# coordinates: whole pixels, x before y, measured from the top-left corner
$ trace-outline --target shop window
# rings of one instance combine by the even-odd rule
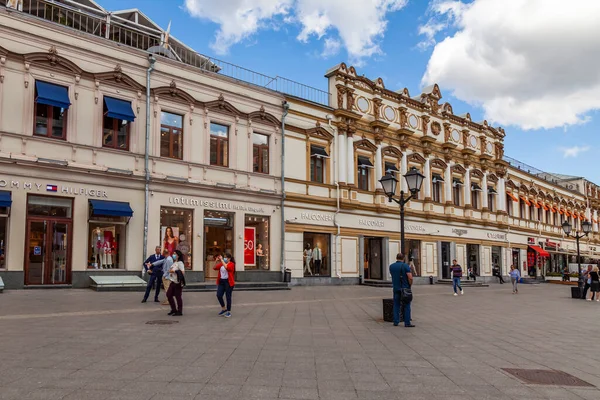
[[[326,163],[325,160],[329,157],[324,147],[319,146],[315,145],[311,145],[310,164],[310,179],[312,182],[323,183],[325,182],[324,175],[325,177],[325,167]]]
[[[253,133],[253,172],[269,174],[269,136],[261,134]]]
[[[433,202],[440,203],[442,202],[442,186],[443,180],[440,174],[433,174],[432,177],[432,198]]]
[[[455,178],[453,179],[452,188],[453,202],[455,206],[461,206],[461,193],[463,186],[463,182],[459,180],[461,179]]]
[[[47,137],[57,139],[66,139],[67,123],[67,116],[70,103],[67,87],[57,85],[41,81],[35,81],[35,88],[34,119],[34,135]]]
[[[234,224],[235,214],[212,210],[205,210],[204,214],[205,260],[204,270],[206,279],[216,279],[219,272],[214,270],[213,268],[217,261],[217,256],[222,255],[225,253],[235,254],[234,250]],[[232,261],[236,263],[237,259]]]
[[[165,157],[177,159],[183,159],[183,116],[166,112],[161,112],[161,140],[160,144],[161,148],[161,157]]]
[[[316,276],[331,276],[330,263],[330,234],[310,233],[305,232],[303,236],[303,242],[304,246],[303,255],[303,268],[305,277]]]
[[[36,216],[60,218],[72,218],[72,199],[66,198],[46,196],[29,196],[27,206],[27,216]]]
[[[214,123],[210,123],[210,164],[218,166],[228,167],[229,145],[228,135],[229,131],[229,127],[227,126]]]
[[[245,215],[244,243],[244,270],[270,270],[270,265],[269,226],[270,218],[265,216]]]
[[[193,216],[193,210],[161,207],[160,220],[160,235],[162,248],[168,250],[171,255],[176,249],[181,251],[185,258],[185,269],[192,269],[192,266]]]
[[[125,269],[126,235],[126,220],[122,217],[94,217],[88,224],[88,235],[89,241],[88,250],[89,254],[88,259],[88,269]]]
[[[8,223],[8,214],[9,208],[0,206],[0,269],[6,269],[6,253],[7,245]]]
[[[415,276],[421,276],[421,261],[420,263],[421,257],[421,240],[406,239],[406,245],[409,264],[411,270]]]

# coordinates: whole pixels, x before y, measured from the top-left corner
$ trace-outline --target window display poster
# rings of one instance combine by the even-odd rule
[[[169,250],[169,254],[173,254],[173,252],[177,249],[179,242],[179,227],[175,226],[171,227],[172,226],[161,226],[161,237],[163,248]]]
[[[256,236],[256,227],[245,227],[244,234],[244,264],[247,266],[256,266],[256,254],[255,250]]]

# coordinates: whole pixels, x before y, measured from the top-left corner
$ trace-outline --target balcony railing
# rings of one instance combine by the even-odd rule
[[[81,4],[72,7],[73,2],[60,3],[52,0],[23,0],[22,9],[17,10],[26,14],[70,28],[74,30],[118,43],[122,45],[149,52],[161,57],[165,57],[202,70],[209,73],[216,73],[252,85],[261,87],[284,94],[327,106],[330,104],[330,93],[307,85],[278,76],[273,77],[224,61],[198,53],[172,37],[168,39],[165,32],[133,23],[115,14],[107,14]],[[7,6],[7,0],[0,0],[0,6]]]

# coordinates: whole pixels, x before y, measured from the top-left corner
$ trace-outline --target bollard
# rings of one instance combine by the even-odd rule
[[[429,280],[430,285],[433,285],[434,283],[434,279],[432,275],[431,277],[430,275]]]

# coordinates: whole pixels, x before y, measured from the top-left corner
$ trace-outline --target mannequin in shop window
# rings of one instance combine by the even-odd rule
[[[311,263],[312,255],[312,251],[311,247],[309,243],[307,243],[304,252],[304,265],[305,263],[304,270],[304,274],[308,273],[307,272],[311,275],[313,275],[310,264]]]
[[[322,250],[320,249],[318,244],[316,244],[315,247],[312,252],[313,266],[315,271],[314,271],[316,275],[320,275],[321,271],[321,267],[323,256]]]
[[[174,235],[172,227],[167,227],[165,231],[165,235],[163,243],[163,247],[169,251],[169,255],[172,255],[177,248],[178,244],[178,240]]]
[[[263,245],[259,243],[257,246],[256,253],[256,255],[258,259],[258,267],[260,268],[264,268],[264,252],[262,246]]]
[[[103,238],[104,240],[103,232],[100,227],[96,227],[92,232],[91,241],[93,252],[93,264],[96,269],[102,268],[105,263],[104,258],[105,260],[103,249]]]

